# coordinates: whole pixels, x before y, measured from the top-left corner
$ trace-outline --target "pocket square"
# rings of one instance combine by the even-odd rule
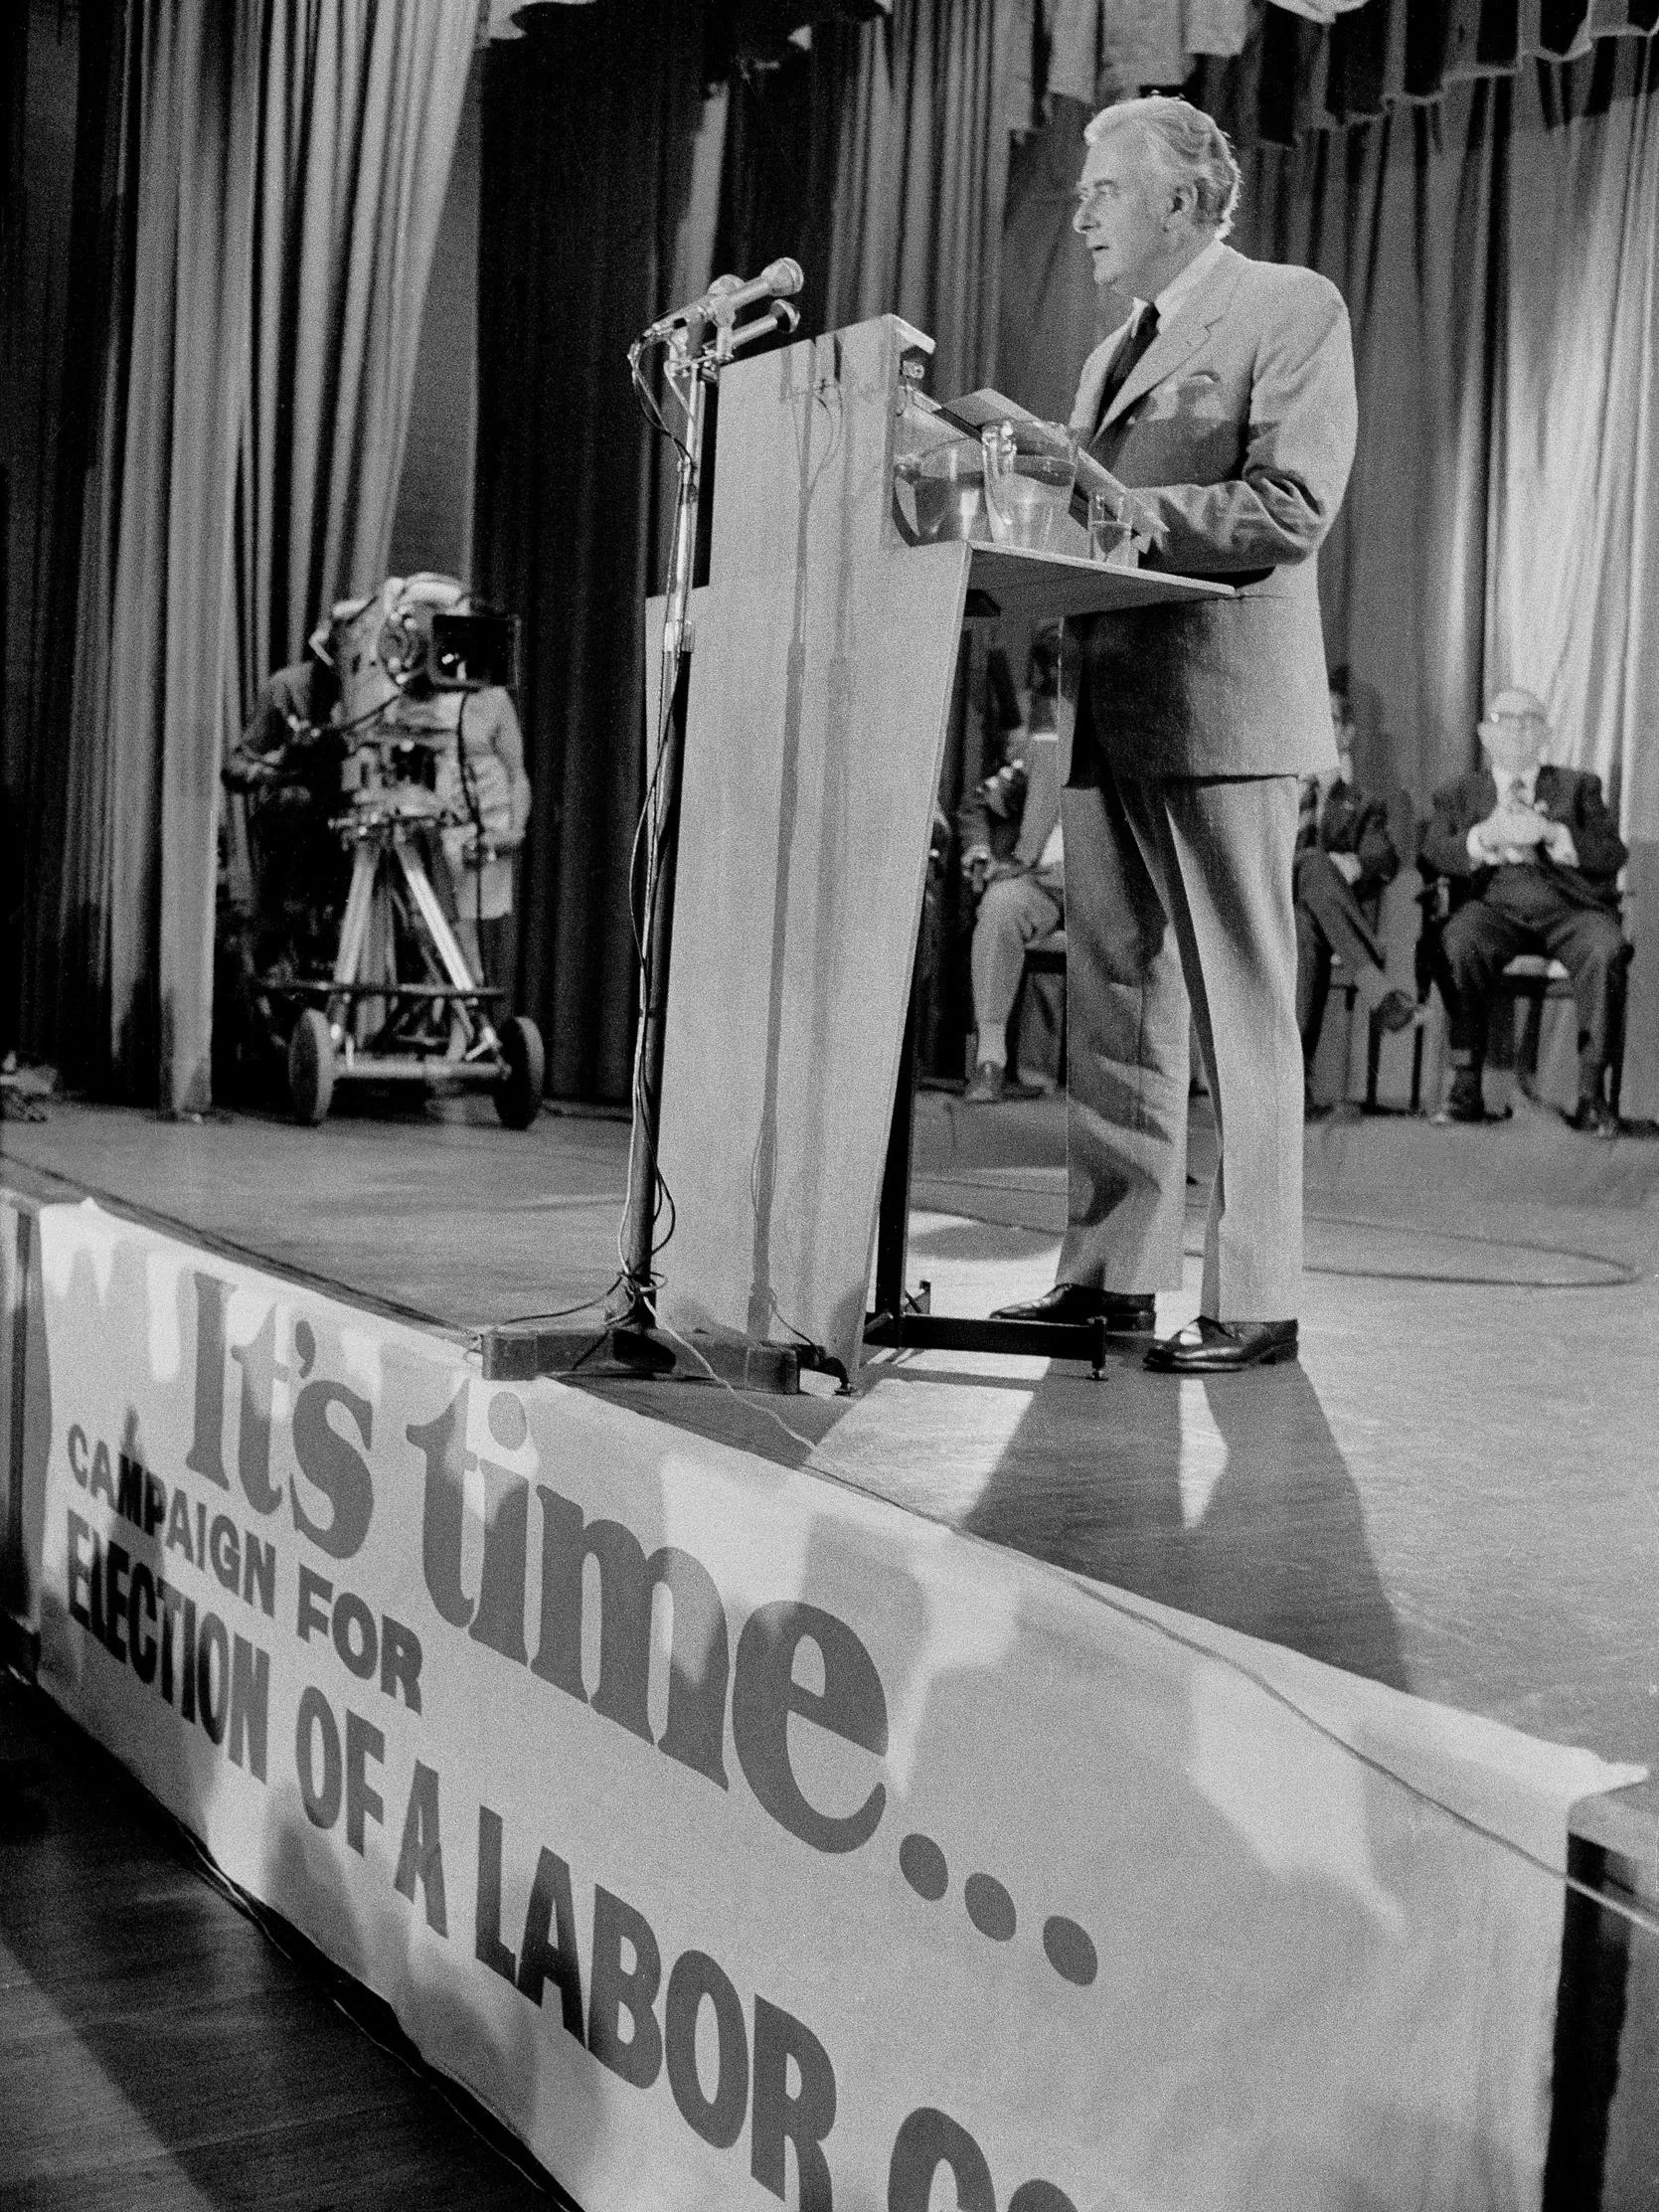
[[[1179,415],[1219,415],[1220,382],[1212,372],[1202,371],[1178,380],[1172,380],[1153,389],[1142,402],[1141,420],[1170,420]]]

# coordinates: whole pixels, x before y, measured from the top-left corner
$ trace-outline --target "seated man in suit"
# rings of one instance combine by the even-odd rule
[[[1029,703],[1025,720],[1003,733],[1007,756],[1001,767],[979,784],[961,811],[962,870],[970,893],[979,900],[969,957],[976,1033],[974,1074],[963,1103],[990,1104],[1003,1098],[1008,1060],[1007,1025],[1023,978],[1026,944],[1063,927],[1065,915],[1056,705],[1059,675],[1059,632],[1043,632],[1033,643],[1029,666]]]
[[[1399,870],[1399,855],[1389,830],[1386,804],[1355,784],[1352,759],[1354,733],[1347,667],[1331,673],[1329,694],[1338,761],[1335,771],[1311,777],[1303,783],[1293,873],[1297,948],[1297,1017],[1305,1066],[1310,1072],[1320,1036],[1334,954],[1354,978],[1362,1005],[1392,1031],[1408,1027],[1416,1014],[1413,997],[1387,984],[1385,953],[1374,925],[1375,903]]]
[[[1453,1078],[1441,1118],[1466,1122],[1483,1119],[1482,1074],[1492,986],[1509,960],[1520,952],[1547,954],[1561,961],[1572,978],[1578,1016],[1578,1105],[1572,1125],[1608,1137],[1618,1134],[1618,1119],[1604,1094],[1611,994],[1620,984],[1623,953],[1615,879],[1628,854],[1608,814],[1597,775],[1542,762],[1550,727],[1542,702],[1525,690],[1507,689],[1496,694],[1478,731],[1488,764],[1436,792],[1421,844],[1421,865],[1467,891],[1441,932],[1437,979],[1446,1002]]]

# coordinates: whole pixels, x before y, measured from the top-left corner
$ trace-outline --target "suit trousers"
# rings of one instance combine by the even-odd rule
[[[1069,1218],[1057,1277],[1121,1293],[1176,1288],[1183,1279],[1190,1031],[1196,1029],[1216,1115],[1219,1155],[1206,1226],[1201,1311],[1220,1320],[1289,1319],[1298,1313],[1301,1277],[1303,1070],[1295,1002],[1297,947],[1291,888],[1299,783],[1295,776],[1133,779],[1099,764],[1096,782],[1063,792],[1068,892]]]
[[[1449,1046],[1461,1061],[1476,1066],[1483,1064],[1492,990],[1506,963],[1518,953],[1547,953],[1567,966],[1576,1002],[1580,1088],[1595,1091],[1608,1058],[1613,993],[1622,985],[1623,940],[1618,919],[1607,909],[1576,900],[1551,881],[1548,872],[1537,865],[1500,868],[1481,896],[1467,900],[1447,921],[1440,941],[1442,991],[1447,1000]]]
[[[1023,977],[1026,947],[1035,938],[1053,934],[1064,921],[1064,895],[1059,883],[1032,873],[995,878],[987,884],[976,919],[970,952],[970,965],[975,1026],[1006,1023]]]
[[[1383,995],[1385,951],[1355,890],[1336,868],[1329,854],[1315,847],[1298,852],[1294,860],[1294,912],[1298,944],[1297,1019],[1306,1058],[1311,1061],[1318,1043],[1328,991],[1333,953],[1360,985],[1364,1004],[1371,1007]]]

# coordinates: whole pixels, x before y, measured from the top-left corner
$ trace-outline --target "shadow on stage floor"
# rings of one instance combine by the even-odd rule
[[[1409,1687],[1397,1626],[1370,1549],[1359,1492],[1338,1449],[1311,1379],[1300,1368],[1171,1390],[1164,1379],[1121,1367],[1114,1373],[1110,1447],[1079,1440],[1073,1390],[1039,1385],[992,1476],[962,1526],[991,1541],[1067,1562],[1078,1572],[1401,1688]]]

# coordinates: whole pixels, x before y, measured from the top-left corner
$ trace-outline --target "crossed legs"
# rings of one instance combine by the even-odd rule
[[[1062,898],[1049,890],[1032,874],[994,878],[986,886],[975,922],[970,952],[970,967],[977,1041],[974,1059],[1002,1067],[1006,1062],[1006,1025],[1023,976],[1026,945],[1035,937],[1046,936],[1061,927],[1064,913]]]

